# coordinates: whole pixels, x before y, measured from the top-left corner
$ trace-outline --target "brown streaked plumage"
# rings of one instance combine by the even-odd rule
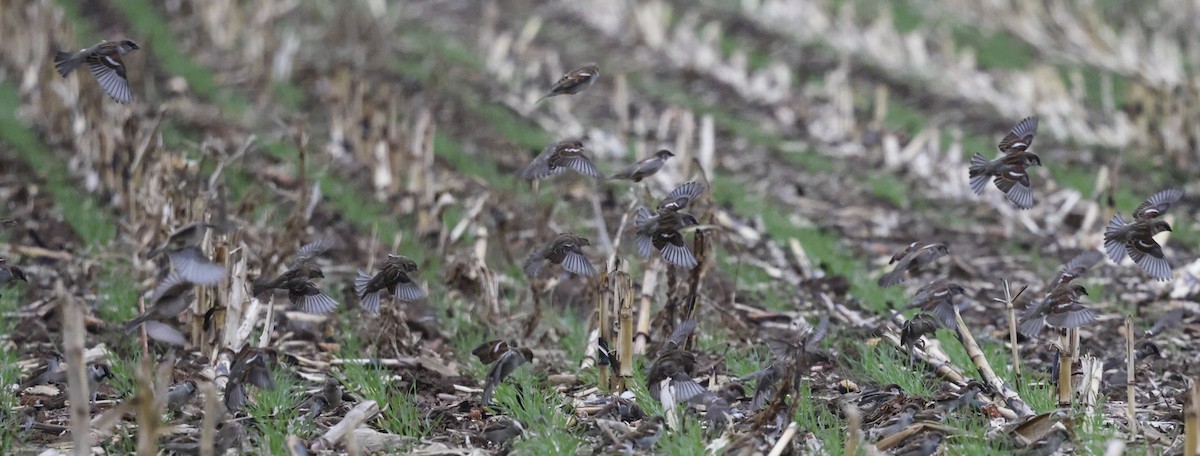
[[[527,180],[537,180],[561,174],[567,169],[571,169],[583,175],[598,178],[604,177],[585,154],[586,150],[582,142],[577,139],[569,139],[549,145],[527,166],[518,172],[519,176]]]
[[[663,148],[651,156],[641,160],[619,172],[611,176],[610,179],[623,179],[638,182],[657,173],[665,164],[669,158],[675,156],[672,152]]]
[[[660,210],[657,215],[651,215],[646,208],[639,208],[634,220],[636,228],[636,243],[639,255],[644,258],[648,257],[653,250],[658,250],[665,261],[673,265],[686,269],[694,268],[698,263],[687,244],[680,230],[699,223],[694,216],[680,212]]]
[[[1087,295],[1086,289],[1081,285],[1074,283],[1067,283],[1054,288],[1048,292],[1042,300],[1033,304],[1023,313],[1019,326],[1019,332],[1027,337],[1036,337],[1047,324],[1052,327],[1070,329],[1079,327],[1094,321],[1097,317],[1096,313],[1079,302],[1078,297]]]
[[[275,386],[268,363],[270,354],[265,350],[246,345],[235,355],[232,361],[225,391],[225,401],[226,409],[232,412],[239,410],[244,406],[247,399],[246,384],[253,385],[263,389],[273,390]]]
[[[951,328],[956,327],[955,309],[960,306],[955,304],[955,299],[965,293],[965,288],[955,283],[950,283],[940,280],[934,280],[921,287],[913,297],[906,309],[919,308],[926,312],[930,312],[945,326]]]
[[[674,392],[674,399],[679,402],[686,402],[706,394],[707,390],[692,379],[691,375],[695,367],[695,355],[690,351],[681,347],[698,323],[694,320],[687,320],[679,324],[660,348],[654,360],[648,368],[646,375],[647,386],[651,396],[656,400],[660,400],[661,393],[660,389],[663,381],[669,379]]]
[[[28,282],[28,277],[22,269],[14,265],[9,264],[5,258],[0,257],[0,287],[17,280]]]
[[[533,277],[539,274],[547,263],[559,265],[568,271],[575,274],[589,277],[595,275],[596,271],[581,249],[591,244],[587,238],[570,233],[561,233],[550,244],[538,250],[533,251],[526,261],[523,268],[527,276]]]
[[[125,324],[125,331],[131,332],[144,322],[151,320],[168,320],[177,316],[190,306],[194,293],[194,285],[177,272],[173,272],[162,281],[155,288],[146,311],[131,320]]]
[[[1022,120],[1002,139],[998,146],[1002,153],[1000,157],[989,161],[981,154],[977,153],[973,156],[969,169],[970,186],[976,194],[982,194],[988,181],[994,180],[995,186],[1002,191],[1015,206],[1021,209],[1033,208],[1034,202],[1027,168],[1034,166],[1041,166],[1041,161],[1039,156],[1027,150],[1035,136],[1038,122],[1035,115]]]
[[[371,314],[379,315],[380,309],[380,295],[385,290],[389,291],[395,298],[405,302],[412,302],[423,298],[427,295],[409,276],[419,271],[416,263],[409,258],[401,255],[388,254],[387,258],[382,268],[373,276],[359,269],[355,282],[355,291],[360,300],[360,305]]]
[[[884,287],[894,286],[904,281],[908,276],[916,273],[923,267],[930,264],[944,256],[949,254],[948,247],[945,243],[937,242],[926,242],[916,241],[911,243],[904,249],[894,254],[888,264],[895,264],[892,271],[884,274],[878,281],[879,286]]]
[[[1172,276],[1171,266],[1166,260],[1161,246],[1152,237],[1163,231],[1171,231],[1170,225],[1164,220],[1158,218],[1183,196],[1179,189],[1172,188],[1160,191],[1139,205],[1133,212],[1133,220],[1126,221],[1119,213],[1114,215],[1104,234],[1104,244],[1106,253],[1111,260],[1118,263],[1127,255],[1152,278],[1162,281],[1170,280]]]
[[[108,95],[114,100],[120,103],[129,103],[133,98],[127,78],[126,66],[123,61],[123,56],[140,48],[136,43],[130,40],[122,40],[114,42],[102,41],[94,46],[72,53],[58,51],[55,56],[54,64],[60,75],[65,78],[82,63],[87,63],[90,71]]]
[[[329,249],[333,244],[331,240],[323,239],[306,244],[299,249],[288,270],[273,280],[257,280],[252,286],[252,295],[256,296],[273,289],[300,290],[309,279],[320,278],[325,276],[316,261],[317,257]]]
[[[701,194],[707,189],[706,185],[699,182],[692,181],[681,185],[673,190],[658,203],[657,212],[676,212],[686,208]]]
[[[594,84],[601,74],[598,65],[594,63],[588,63],[565,74],[557,81],[553,85],[547,93],[536,101],[535,104],[547,98],[562,95],[567,95],[579,93]]]
[[[527,347],[520,347],[502,340],[492,340],[478,346],[471,352],[485,364],[492,364],[492,368],[488,371],[481,403],[486,405],[491,403],[492,396],[495,388],[520,365],[533,361],[533,352]]]

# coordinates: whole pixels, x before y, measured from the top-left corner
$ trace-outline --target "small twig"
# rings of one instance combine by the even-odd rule
[[[620,323],[619,330],[619,375],[621,379],[621,388],[624,389],[626,380],[633,376],[634,356],[635,351],[633,342],[635,330],[633,323],[633,290],[631,280],[628,274],[622,271],[614,274],[614,283],[619,283],[619,286],[614,286],[614,296],[618,297]]]
[[[66,292],[61,281],[57,281],[55,292],[60,304],[60,314],[62,323],[64,356],[67,364],[67,373],[70,408],[71,432],[73,440],[73,452],[78,456],[91,455],[89,404],[89,382],[83,354],[85,342],[84,310],[80,302]]]
[[[794,437],[798,430],[797,422],[791,421],[788,426],[774,445],[768,456],[780,456]]]
[[[861,423],[861,415],[857,407],[852,406],[848,403],[843,406],[843,414],[847,420],[847,435],[844,447],[844,456],[856,456],[858,445],[862,438]]]
[[[1138,426],[1136,418],[1135,370],[1135,341],[1132,315],[1126,315],[1125,322],[1127,350],[1127,377],[1126,381],[1127,407],[1128,418],[1130,437],[1135,437],[1138,433]]]
[[[1057,381],[1058,405],[1061,408],[1069,408],[1073,401],[1072,394],[1072,372],[1074,361],[1065,343],[1061,343],[1058,349],[1059,365]],[[1060,343],[1065,339],[1069,338],[1069,335],[1063,335],[1060,339]]]
[[[216,423],[222,419],[221,407],[216,387],[212,382],[204,381],[206,382],[198,382],[199,388],[204,397],[204,413],[202,421],[200,452],[201,456],[213,456],[216,432]]]
[[[1012,408],[1017,414],[1016,418],[1033,415],[1033,410],[1023,401],[1018,392],[1003,382],[995,373],[967,327],[956,307],[955,312],[956,330],[958,337],[983,380],[995,391],[1001,395],[1002,402]]]
[[[372,400],[365,400],[357,405],[346,414],[342,421],[333,426],[322,436],[312,443],[311,448],[314,452],[320,452],[334,448],[336,444],[357,428],[364,422],[374,416],[379,412],[379,408],[376,402]]]
[[[1185,456],[1196,456],[1200,451],[1200,378],[1194,378],[1186,399],[1184,408],[1185,422],[1185,429],[1184,452]]]
[[[634,352],[638,354],[645,354],[647,345],[649,341],[649,335],[651,318],[652,304],[654,293],[657,283],[659,264],[658,260],[651,260],[644,273],[641,292],[641,300],[638,318],[637,331],[635,338]]]
[[[1015,296],[1011,292],[1010,282],[1006,278],[1004,281],[1004,288],[1005,296],[1002,301],[1006,306],[1009,332],[1009,340],[1015,380],[1017,384],[1022,384],[1021,363],[1017,338],[1017,320],[1014,306],[1014,302],[1019,296],[1025,292],[1028,287],[1027,285],[1022,287]],[[995,301],[1001,301],[998,297]]]

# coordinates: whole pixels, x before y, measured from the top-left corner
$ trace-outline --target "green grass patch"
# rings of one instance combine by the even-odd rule
[[[879,386],[895,384],[900,386],[907,394],[927,397],[931,395],[934,390],[932,381],[923,374],[924,365],[919,360],[915,366],[910,366],[906,356],[891,346],[881,343],[873,345],[860,344],[857,359],[848,359],[848,367],[855,374],[855,378],[865,379]]]
[[[562,455],[575,455],[582,447],[584,442],[568,424],[571,418],[568,404],[557,392],[544,386],[526,369],[518,369],[507,381],[500,384],[496,390],[494,400],[498,407],[504,410],[513,419],[521,423],[525,429],[524,435],[513,442],[513,454]]]
[[[246,413],[252,417],[257,441],[255,447],[269,454],[288,454],[286,441],[289,434],[294,434],[301,438],[307,438],[315,435],[315,428],[311,421],[303,419],[299,406],[307,397],[302,393],[303,389],[299,381],[284,367],[277,366],[271,374],[276,386],[273,390],[262,389],[249,385],[245,386],[253,399],[246,405]]]

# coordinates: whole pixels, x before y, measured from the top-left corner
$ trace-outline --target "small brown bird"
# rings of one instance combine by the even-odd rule
[[[1041,166],[1040,156],[1026,150],[1032,144],[1038,125],[1037,116],[1031,116],[1020,121],[999,143],[998,148],[1003,154],[994,160],[989,161],[981,154],[977,153],[973,156],[969,169],[970,185],[975,194],[982,194],[988,181],[993,180],[997,188],[1004,192],[1011,202],[1020,209],[1028,209],[1034,206],[1032,191],[1027,168],[1033,166]]]
[[[901,331],[900,341],[902,346],[905,347],[909,356],[910,364],[915,363],[915,356],[914,349],[917,345],[921,345],[921,338],[926,335],[933,335],[941,325],[938,320],[929,314],[922,313],[916,315],[911,319],[906,321]]]
[[[1089,250],[1081,253],[1075,256],[1064,265],[1059,273],[1046,289],[1050,290],[1060,285],[1069,283],[1073,280],[1081,276],[1103,259],[1104,255],[1098,251],[1094,250]]]
[[[648,257],[653,250],[658,250],[663,258],[669,263],[685,269],[694,268],[698,263],[688,246],[680,230],[689,226],[697,225],[698,221],[692,215],[671,210],[660,210],[657,215],[651,215],[646,208],[639,208],[634,218],[637,250],[640,256],[644,258]]]
[[[658,203],[657,210],[660,212],[675,212],[686,208],[701,194],[708,188],[704,184],[699,182],[691,181],[679,186],[673,190]]]
[[[275,386],[268,363],[268,353],[261,349],[246,344],[235,356],[231,363],[225,393],[225,401],[226,409],[232,413],[242,408],[247,400],[246,383],[264,389],[273,390]]]
[[[650,157],[645,158],[621,171],[611,176],[610,179],[623,179],[638,182],[645,178],[653,175],[663,168],[669,157],[673,157],[675,155],[670,151],[663,148]]]
[[[691,375],[695,367],[695,356],[691,351],[681,348],[683,344],[697,326],[697,322],[693,320],[686,320],[678,325],[659,350],[654,360],[648,368],[646,375],[647,386],[651,397],[657,400],[661,400],[661,387],[663,382],[668,379],[673,391],[674,399],[678,402],[688,402],[709,393],[706,389],[692,379]]]
[[[1096,313],[1079,302],[1077,298],[1088,294],[1085,288],[1080,284],[1068,283],[1057,287],[1048,292],[1045,298],[1034,304],[1023,313],[1019,326],[1019,332],[1027,337],[1036,337],[1047,323],[1052,327],[1069,329],[1076,328],[1092,322],[1098,317]]]
[[[476,356],[485,365],[492,364],[492,368],[488,372],[483,393],[482,403],[486,405],[491,403],[492,395],[496,386],[498,385],[520,365],[533,361],[533,352],[527,347],[520,347],[502,340],[493,340],[483,343],[472,350],[472,354]]]
[[[588,63],[565,74],[556,82],[553,85],[547,94],[537,100],[536,104],[547,98],[559,95],[564,95],[575,94],[584,90],[594,84],[601,74],[597,64],[593,63]]]
[[[644,419],[637,429],[622,438],[622,447],[625,454],[632,454],[636,451],[649,451],[654,449],[657,443],[664,433],[665,425],[665,418],[656,415]]]
[[[194,293],[194,286],[177,272],[174,272],[156,286],[151,298],[150,303],[145,312],[126,323],[125,328],[126,332],[131,332],[144,322],[151,320],[168,320],[175,317],[184,311],[191,303]]]
[[[57,352],[51,352],[45,360],[45,364],[32,372],[19,386],[18,392],[34,386],[51,383],[66,383],[66,365],[65,360],[61,354]]]
[[[917,241],[910,244],[903,250],[894,254],[888,264],[895,264],[893,270],[883,275],[879,280],[878,284],[882,287],[888,287],[896,285],[904,281],[909,275],[913,275],[923,267],[932,263],[949,253],[947,244],[939,242],[928,243]]]
[[[1111,260],[1118,263],[1127,255],[1145,271],[1152,278],[1162,281],[1170,280],[1172,276],[1171,268],[1165,257],[1161,247],[1152,237],[1163,231],[1171,231],[1170,225],[1164,220],[1158,218],[1183,196],[1179,189],[1172,188],[1158,192],[1138,206],[1133,213],[1133,219],[1129,221],[1124,220],[1119,213],[1114,215],[1108,226],[1104,235],[1105,251]]]
[[[114,100],[120,103],[129,103],[133,98],[127,78],[126,67],[123,61],[123,56],[140,48],[137,44],[130,40],[122,40],[114,42],[102,41],[94,46],[72,53],[58,51],[55,56],[54,64],[60,75],[64,78],[81,64],[86,62],[91,72],[108,95]]]
[[[518,172],[519,176],[527,180],[537,180],[561,174],[568,168],[587,176],[599,178],[603,176],[588,157],[584,154],[586,150],[582,142],[577,139],[569,139],[549,145],[527,166]]]
[[[184,278],[195,284],[206,285],[215,284],[224,278],[226,274],[224,267],[213,262],[207,258],[198,246],[209,229],[224,231],[220,226],[201,221],[186,224],[169,234],[166,240],[160,245],[149,251],[146,258],[151,259],[163,253],[167,254],[174,270],[182,274]]]
[[[523,269],[528,277],[534,277],[542,271],[546,263],[555,264],[572,273],[588,277],[594,276],[596,271],[581,249],[591,244],[587,238],[570,233],[561,233],[548,245],[532,252],[525,262]]]
[[[325,277],[316,261],[317,257],[329,249],[332,245],[332,241],[323,239],[302,246],[287,271],[271,281],[256,281],[252,286],[252,293],[255,297],[271,289],[282,289],[288,291],[290,302],[303,312],[320,314],[329,312],[335,309],[338,305],[336,301],[316,287],[309,279]]]
[[[427,294],[411,279],[410,274],[415,274],[418,270],[417,264],[409,258],[401,255],[388,254],[383,267],[373,276],[359,269],[355,282],[355,291],[359,298],[362,308],[372,314],[376,315],[380,314],[380,295],[385,290],[389,291],[395,298],[405,302],[411,302],[424,298]]]
[[[8,264],[5,258],[0,257],[0,287],[17,280],[28,282],[28,278],[22,269],[14,265]]]
[[[177,410],[189,403],[194,396],[197,390],[197,384],[192,380],[188,380],[184,382],[170,386],[167,392],[167,402],[166,406],[168,410]]]
[[[956,283],[948,283],[939,279],[930,282],[920,288],[911,300],[906,309],[919,308],[927,312],[931,312],[945,327],[956,328],[955,309],[962,307],[955,304],[955,299],[965,293],[964,288]]]
[[[777,394],[776,384],[789,371],[796,375],[807,373],[810,365],[809,356],[816,352],[820,342],[828,333],[830,318],[826,315],[822,317],[817,326],[813,327],[802,321],[796,321],[786,330],[772,334],[764,339],[772,355],[772,361],[764,368],[741,378],[742,382],[757,379],[756,387],[750,405],[750,410],[758,410]]]

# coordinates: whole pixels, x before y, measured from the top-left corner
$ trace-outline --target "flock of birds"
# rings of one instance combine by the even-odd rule
[[[653,399],[705,405],[705,419],[718,430],[743,411],[733,406],[746,397],[740,383],[756,381],[755,392],[743,409],[781,415],[780,408],[818,354],[818,344],[828,331],[828,318],[815,327],[781,332],[766,338],[774,359],[763,369],[714,392],[695,381],[696,355],[684,346],[698,323],[691,319],[681,322],[661,345],[646,370],[647,387]],[[208,258],[198,245],[210,229],[222,234],[234,229],[226,224],[200,221],[181,226],[147,254],[147,258],[166,255],[171,272],[154,288],[145,311],[123,325],[128,333],[143,327],[150,339],[169,345],[187,345],[187,339],[173,324],[194,300],[196,287],[217,284],[228,275],[224,267]],[[685,209],[708,189],[700,182],[687,182],[661,198],[654,210],[638,207],[634,219],[637,255],[646,258],[657,252],[669,265],[686,270],[697,266],[697,260],[685,241],[685,228],[699,224]],[[1104,233],[1104,251],[1114,263],[1128,256],[1152,278],[1168,281],[1172,272],[1154,235],[1171,228],[1161,217],[1183,194],[1174,188],[1160,191],[1134,209],[1131,220],[1115,215]],[[1036,116],[1021,120],[999,143],[1000,156],[992,160],[976,153],[969,167],[970,187],[980,195],[991,181],[1019,209],[1034,206],[1033,189],[1027,169],[1042,164],[1040,157],[1030,150],[1038,125]],[[1096,313],[1079,301],[1087,290],[1073,281],[1104,258],[1100,251],[1087,251],[1070,260],[1044,289],[1043,298],[1030,303],[1021,318],[1020,332],[1033,338],[1045,328],[1076,328],[1096,320]],[[325,277],[318,260],[334,243],[324,238],[302,246],[284,272],[272,278],[261,277],[252,284],[253,297],[284,290],[294,309],[320,315],[335,310],[339,303],[316,284]],[[364,312],[379,315],[385,293],[395,301],[412,302],[428,296],[414,279],[419,266],[407,256],[389,254],[377,272],[358,271],[353,287]],[[64,78],[85,62],[101,87],[118,103],[132,100],[122,56],[140,48],[135,42],[103,42],[75,53],[59,52],[54,65]],[[964,287],[938,278],[919,288],[906,308],[922,310],[902,327],[902,343],[911,353],[922,337],[943,326],[953,326]],[[548,273],[553,266],[577,276],[592,277],[598,273],[583,248],[590,246],[588,238],[564,232],[529,255],[522,270],[531,278]],[[275,388],[268,362],[273,357],[269,351],[248,346],[231,354],[224,394],[224,404],[231,414],[247,403],[247,386]],[[603,178],[580,139],[568,139],[549,145],[518,174],[529,181],[549,178],[570,170],[587,177]],[[533,351],[512,341],[492,340],[479,345],[472,353],[489,368],[481,402],[490,405],[495,388],[518,367],[533,360]],[[895,286],[922,272],[950,253],[946,243],[914,242],[890,258],[894,267],[878,280],[881,287]],[[542,98],[579,93],[596,82],[600,74],[596,64],[588,64],[563,75]],[[663,149],[609,177],[639,182],[661,170],[674,153]],[[628,450],[652,448],[664,429],[661,417],[648,417],[620,443]],[[65,382],[65,362],[56,353],[20,384],[21,390],[41,384]],[[310,411],[337,407],[344,393],[334,380],[310,401]],[[189,402],[197,391],[196,381],[191,380],[171,386],[166,405],[173,410]],[[0,257],[0,287],[12,281],[29,281],[23,270]],[[975,385],[938,404],[971,404],[981,385]],[[107,367],[99,364],[89,367],[93,393],[98,383],[113,376]],[[940,436],[924,440],[911,454],[928,454],[941,442]],[[237,438],[236,421],[223,429],[219,442]],[[911,406],[899,411],[909,422],[920,407]],[[30,415],[23,425],[45,427]],[[607,352],[601,355],[613,363],[620,362]],[[631,412],[628,406],[619,414],[626,419]]]

